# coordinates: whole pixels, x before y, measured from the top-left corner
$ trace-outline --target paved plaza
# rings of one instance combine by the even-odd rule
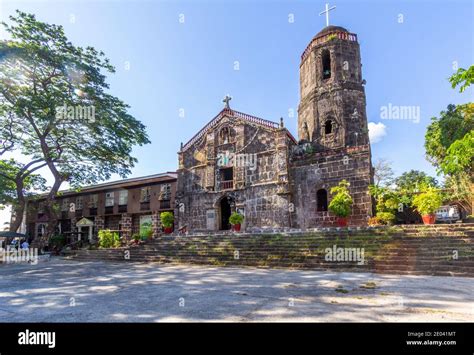
[[[34,265],[0,265],[0,322],[180,322],[211,321],[244,322],[262,321],[267,322],[348,322],[451,321],[474,322],[474,278],[384,275],[365,273],[332,272],[315,270],[293,270],[129,263],[81,262],[54,258]]]

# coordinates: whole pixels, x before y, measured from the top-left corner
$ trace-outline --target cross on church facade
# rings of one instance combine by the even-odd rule
[[[221,101],[225,103],[225,108],[230,109],[229,101],[232,99],[229,95],[226,95],[224,99]]]
[[[335,6],[329,7],[329,5],[327,2],[325,5],[325,10],[323,11],[319,14],[320,16],[324,14],[326,15],[326,26],[329,26],[329,11],[333,10],[337,7]]]

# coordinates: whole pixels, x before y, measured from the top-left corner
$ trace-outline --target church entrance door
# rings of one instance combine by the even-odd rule
[[[221,230],[229,230],[230,228],[229,218],[231,214],[231,206],[229,202],[228,198],[225,197],[221,199],[220,205],[221,225]]]

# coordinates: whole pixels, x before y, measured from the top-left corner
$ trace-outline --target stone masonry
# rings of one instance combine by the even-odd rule
[[[271,229],[310,228],[335,225],[335,216],[326,209],[331,200],[330,189],[344,179],[350,183],[350,192],[354,201],[349,224],[356,226],[365,225],[373,209],[367,187],[373,180],[370,145],[367,125],[365,92],[361,69],[360,50],[356,35],[341,27],[328,26],[315,36],[302,55],[300,69],[300,93],[301,99],[298,110],[298,142],[284,126],[282,118],[279,124],[230,109],[229,98],[225,98],[226,107],[178,151],[179,159],[176,215],[179,228],[186,226],[188,231],[212,231],[229,229],[228,217],[234,210],[245,216],[243,227],[246,231]]]

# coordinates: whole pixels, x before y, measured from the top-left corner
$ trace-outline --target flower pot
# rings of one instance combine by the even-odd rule
[[[164,231],[166,234],[171,234],[173,231],[173,227],[166,227],[165,226]]]
[[[431,214],[429,215],[423,215],[422,218],[423,222],[425,225],[434,224],[436,219],[436,215],[435,214]]]
[[[346,217],[337,217],[336,222],[339,227],[346,227],[348,223],[348,218]]]
[[[239,232],[241,229],[241,224],[236,224],[234,225],[233,226],[233,230],[237,232]]]

